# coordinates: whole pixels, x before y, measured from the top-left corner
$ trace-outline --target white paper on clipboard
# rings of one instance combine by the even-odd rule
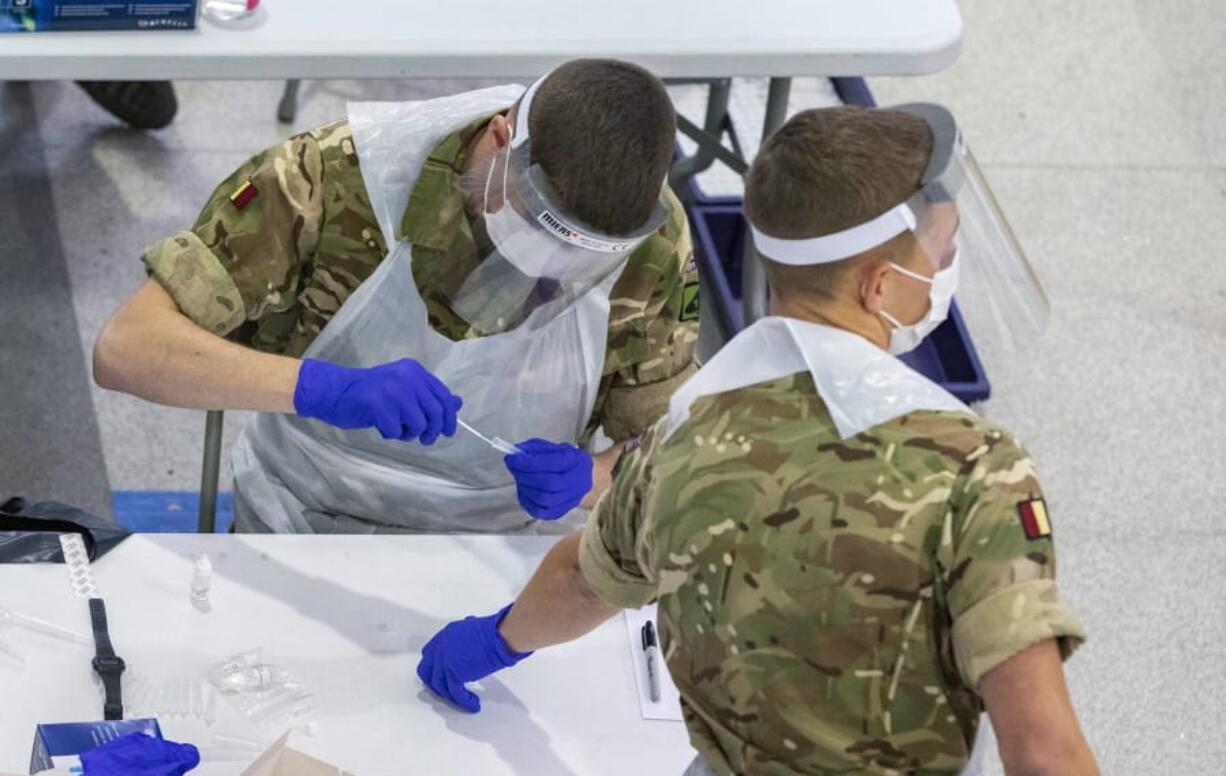
[[[661,649],[657,671],[659,675],[660,700],[656,702],[651,701],[646,663],[646,654],[642,647],[641,630],[649,619],[656,623],[657,608],[654,604],[638,610],[626,610],[624,614],[632,662],[635,667],[635,677],[642,718],[650,720],[683,721],[679,693],[664,663]]]

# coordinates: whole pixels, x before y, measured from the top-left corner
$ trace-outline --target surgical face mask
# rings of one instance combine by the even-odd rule
[[[490,193],[494,172],[498,165],[498,158],[491,163],[484,190],[483,210],[487,234],[502,256],[513,266],[527,277],[536,278],[549,277],[559,269],[551,266],[554,256],[547,251],[542,252],[540,242],[523,229],[523,219],[515,213],[508,199],[508,174],[510,163],[509,146],[503,152],[502,203],[496,211],[490,209]]]
[[[902,274],[929,284],[929,308],[925,315],[916,323],[907,325],[902,324],[893,316],[883,309],[879,314],[894,327],[891,332],[887,351],[893,355],[901,355],[917,348],[924,339],[947,318],[954,293],[957,287],[959,274],[958,265],[959,253],[956,251],[948,266],[942,269],[929,278],[892,263],[890,267]]]

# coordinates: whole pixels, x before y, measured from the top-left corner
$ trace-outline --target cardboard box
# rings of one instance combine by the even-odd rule
[[[82,31],[87,30],[185,30],[195,28],[198,11],[198,0],[0,0],[0,32]]]
[[[155,719],[87,722],[38,725],[36,729],[29,773],[34,774],[53,769],[63,769],[80,768],[80,754],[132,733],[140,732],[158,739],[164,737]]]
[[[288,746],[288,732],[243,772],[241,776],[354,776],[337,767],[306,755]]]

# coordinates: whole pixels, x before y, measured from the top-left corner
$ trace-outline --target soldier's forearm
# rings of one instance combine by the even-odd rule
[[[561,540],[550,550],[500,626],[500,632],[511,648],[518,652],[526,652],[570,641],[586,634],[617,613],[619,609],[598,599],[583,580],[579,565],[579,548],[581,532],[575,532]]]
[[[1033,645],[1009,658],[983,676],[978,689],[983,698],[995,731],[1001,758],[1007,776],[1098,776],[1099,768],[1081,730],[1071,702],[1064,677],[1060,650],[1055,640],[1047,640]]]
[[[585,509],[592,509],[598,500],[611,487],[613,476],[613,470],[625,446],[625,442],[616,444],[608,450],[593,457],[593,487],[581,502],[580,506]]]
[[[100,387],[125,392],[163,405],[199,409],[234,409],[279,412],[293,412],[293,394],[300,364],[298,360],[248,349],[207,332],[181,314],[169,296],[154,279],[149,281],[113,316],[100,335],[94,349],[94,376]]]

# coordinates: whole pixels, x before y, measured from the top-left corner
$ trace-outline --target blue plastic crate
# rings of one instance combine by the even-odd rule
[[[717,204],[692,203],[687,209],[696,242],[695,251],[704,277],[705,307],[718,315],[724,330],[732,336],[744,327],[741,305],[741,269],[746,236],[746,226],[739,201],[720,198]],[[987,400],[992,389],[955,301],[948,318],[914,351],[901,358],[906,364],[936,382],[965,403]]]

